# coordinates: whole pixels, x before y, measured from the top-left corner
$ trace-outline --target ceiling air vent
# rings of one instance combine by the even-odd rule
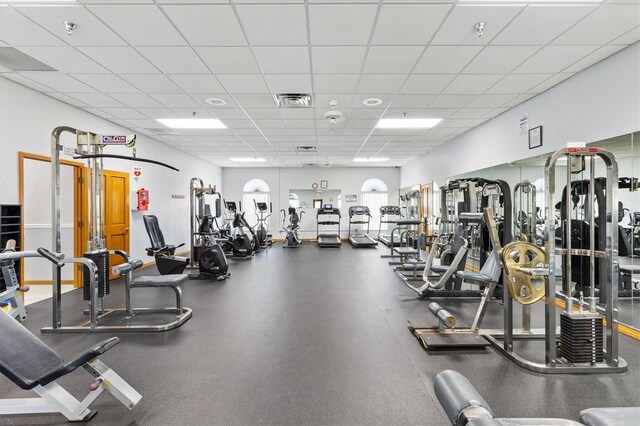
[[[55,69],[20,51],[11,47],[2,47],[0,50],[0,65],[14,71],[56,71]]]
[[[297,151],[300,152],[317,152],[317,150],[316,146],[296,146]]]
[[[311,108],[313,107],[311,94],[283,93],[285,94],[275,94],[274,98],[279,108]]]

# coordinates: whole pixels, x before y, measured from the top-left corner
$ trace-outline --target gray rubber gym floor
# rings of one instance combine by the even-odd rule
[[[131,412],[106,393],[93,405],[99,412],[90,424],[170,425],[250,424],[385,424],[447,424],[433,391],[434,375],[447,368],[462,372],[480,390],[498,417],[559,417],[576,419],[580,410],[594,406],[627,406],[640,404],[640,343],[621,335],[619,354],[629,362],[629,372],[609,375],[540,375],[521,369],[490,348],[484,351],[427,353],[405,327],[407,318],[428,318],[427,302],[417,300],[379,255],[389,249],[354,249],[347,244],[339,249],[320,249],[310,242],[299,249],[282,250],[278,243],[252,260],[230,260],[232,277],[224,282],[191,281],[184,285],[185,305],[194,309],[193,318],[180,328],[164,333],[121,333],[121,343],[102,358],[144,396]],[[108,336],[97,334],[42,334],[41,338],[66,357]],[[30,306],[26,325],[38,335],[41,326],[50,325],[51,309],[49,300]],[[59,424],[65,420],[60,414],[0,418],[0,424]],[[142,288],[135,293],[136,303],[141,305],[174,303],[171,293]],[[61,380],[77,397],[86,394],[91,377],[83,371],[77,371]],[[79,290],[64,295],[65,320],[78,319],[83,305]],[[440,301],[465,322],[472,320],[476,301]],[[32,396],[33,392],[23,392],[4,377],[0,377],[0,398]],[[491,327],[501,327],[501,305],[492,302],[485,324]],[[120,287],[115,284],[107,305],[122,303]],[[154,267],[141,271],[147,274],[156,274]]]

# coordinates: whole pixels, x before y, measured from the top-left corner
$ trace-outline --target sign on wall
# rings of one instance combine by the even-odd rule
[[[357,195],[355,194],[346,194],[345,197],[345,201],[348,203],[356,203],[357,201]]]
[[[524,114],[520,117],[519,122],[519,136],[523,136],[528,134],[529,126],[529,114]]]

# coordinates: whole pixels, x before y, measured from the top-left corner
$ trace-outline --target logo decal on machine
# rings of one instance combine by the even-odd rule
[[[104,144],[112,145],[127,144],[127,137],[122,135],[103,135],[101,138],[101,142]]]

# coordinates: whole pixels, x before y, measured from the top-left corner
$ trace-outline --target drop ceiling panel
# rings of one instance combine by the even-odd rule
[[[478,97],[469,103],[466,107],[473,108],[482,108],[499,107],[516,97],[515,95],[503,95],[499,94],[497,95],[482,95]]]
[[[425,48],[422,46],[371,46],[367,56],[364,68],[364,73],[409,73]]]
[[[553,74],[511,74],[506,76],[492,87],[487,90],[486,94],[502,94],[525,93],[535,86],[548,79]]]
[[[74,93],[70,95],[70,96],[88,105],[100,108],[103,107],[123,107],[123,105],[119,102],[113,98],[104,94],[98,93]]]
[[[80,52],[71,47],[21,47],[19,50],[63,73],[106,73],[109,71]]]
[[[494,109],[490,108],[465,108],[457,111],[450,115],[450,118],[457,119],[475,119],[480,118],[490,113]]]
[[[164,106],[145,94],[111,94],[111,97],[115,99],[125,105],[129,107],[135,108],[140,107],[161,107]]]
[[[461,108],[467,104],[471,101],[477,96],[473,95],[440,95],[429,104],[427,108]]]
[[[416,108],[421,109],[425,107],[437,96],[434,95],[397,95],[393,101],[391,105],[392,108]]]
[[[615,44],[628,45],[632,44],[638,41],[640,41],[640,26],[639,26],[630,31],[624,35],[613,41],[611,44]]]
[[[240,119],[246,117],[245,113],[239,108],[213,108],[208,111],[212,114],[217,118],[224,120],[225,119]],[[219,95],[215,96],[219,98]]]
[[[546,45],[588,14],[595,10],[595,6],[575,5],[564,6],[558,5],[530,5],[505,28],[491,43],[501,45]]]
[[[188,95],[184,94],[155,94],[150,96],[168,108],[197,108],[201,105]]]
[[[363,65],[366,51],[366,47],[351,46],[341,47],[316,47],[311,48],[312,53],[313,69],[314,73],[359,73]]]
[[[238,5],[237,10],[244,29],[251,44],[256,46],[273,45],[307,45],[307,33],[305,9],[304,5]]]
[[[247,43],[232,7],[228,5],[170,5],[162,7],[171,21],[192,46],[227,46],[246,45]]]
[[[13,9],[8,7],[0,7],[0,39],[13,46],[61,46],[66,45],[64,41],[45,30],[27,18],[21,15]]]
[[[315,74],[313,77],[314,87],[315,93],[332,93],[336,92],[341,93],[354,93],[359,79],[359,74]]]
[[[422,116],[422,108],[388,108],[384,113],[383,118],[402,118],[406,115],[407,118],[426,118]]]
[[[457,76],[443,91],[444,94],[481,94],[503,77],[503,75],[481,74],[466,74]]]
[[[622,45],[605,45],[562,71],[565,72],[578,72],[600,61],[626,47]]]
[[[397,92],[403,84],[407,77],[407,74],[362,74],[358,88],[358,93],[374,93],[393,94]]]
[[[457,75],[427,74],[412,74],[404,85],[401,90],[401,94],[440,94],[444,89]]]
[[[187,44],[183,38],[158,7],[151,5],[101,5],[97,6],[88,6],[89,10],[124,39],[132,46],[182,46]]]
[[[45,6],[39,7],[30,6],[24,7],[16,7],[15,10],[31,19],[51,33],[73,46],[98,46],[102,45],[113,46],[124,46],[127,44],[114,32],[83,7],[70,5],[63,7],[49,7]],[[65,21],[69,21],[76,23],[77,27],[72,37],[68,36],[66,29],[63,23]]]
[[[278,109],[274,107],[275,108],[248,108],[244,111],[254,120],[259,119],[281,119],[280,113]]]
[[[109,70],[115,73],[145,74],[154,73],[159,73],[159,70],[135,50],[129,47],[80,47],[77,49],[96,62],[102,65]]]
[[[197,53],[202,59],[213,73],[258,73],[259,69],[250,48],[246,47],[201,47],[195,49]]]
[[[307,47],[256,47],[253,50],[261,70],[264,73],[278,73],[291,74],[298,73],[307,74],[310,72],[309,51]]]
[[[577,61],[583,58],[598,48],[597,46],[546,46],[517,68],[514,73],[557,73]]]
[[[214,76],[210,74],[174,74],[169,76],[185,93],[219,93],[224,92],[224,88],[222,86]]]
[[[370,94],[357,94],[353,96],[353,100],[352,104],[351,104],[353,108],[386,109],[392,100],[395,95],[389,94],[368,93]],[[371,98],[377,98],[383,101],[380,105],[365,105],[361,102]]]
[[[36,82],[62,93],[87,93],[96,92],[95,89],[63,73],[52,71],[29,71],[25,72],[20,72],[19,74]],[[87,106],[98,106],[96,105],[84,105]]]
[[[417,73],[426,73],[445,74],[458,73],[482,50],[482,46],[429,46],[419,61],[414,70]]]
[[[265,78],[272,93],[310,93],[312,87],[310,74],[267,74]]]
[[[434,38],[431,44],[438,45],[482,45],[486,44],[498,34],[524,7],[520,5],[502,6],[476,5],[463,5],[457,4],[449,15]],[[487,23],[482,37],[478,37],[474,28],[475,24],[482,21]]]
[[[171,80],[163,74],[119,74],[119,76],[142,91],[149,94],[160,93],[181,93],[184,91]]]
[[[138,51],[165,74],[197,74],[208,73],[209,69],[205,65],[190,47],[139,47]]]
[[[103,93],[139,93],[140,91],[136,88],[119,77],[113,74],[70,74],[70,76],[78,80],[79,80]]]
[[[553,44],[572,45],[601,45],[612,41],[621,36],[627,32],[640,25],[640,1],[633,4],[604,4],[591,14],[553,41]]]
[[[244,108],[253,108],[273,107],[275,106],[275,102],[273,98],[270,94],[243,94],[236,91],[233,96],[238,104]],[[240,84],[243,82],[237,82]],[[228,91],[230,89],[227,87]],[[265,90],[266,92],[266,85]]]
[[[445,118],[449,117],[459,109],[455,108],[448,108],[432,107],[425,108],[420,112],[421,117],[430,118]],[[447,100],[442,100],[439,102],[443,102]]]
[[[150,117],[137,110],[131,108],[121,107],[104,107],[100,109],[103,112],[114,117],[118,117],[118,118],[127,120],[130,119],[145,119]],[[156,117],[161,119],[161,116]]]
[[[311,44],[316,45],[366,45],[370,37],[377,10],[377,5],[336,4],[326,5],[319,5],[313,4],[309,6],[309,16]]]
[[[529,91],[532,93],[539,93],[543,92],[556,85],[568,78],[574,75],[574,73],[559,73],[550,78],[546,80]]]
[[[538,46],[488,46],[464,69],[463,73],[476,74],[497,74],[501,73],[505,74],[510,72],[541,48]]]
[[[407,44],[424,45],[430,40],[450,9],[451,5],[396,5],[384,4],[378,17],[372,41],[373,45],[398,45]]]

